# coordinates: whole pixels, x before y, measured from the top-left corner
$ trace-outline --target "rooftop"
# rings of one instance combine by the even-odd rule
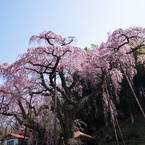
[[[75,131],[74,138],[84,138],[94,140],[99,140],[96,138],[86,134],[79,131],[77,131],[76,133]]]
[[[23,133],[19,134],[11,133],[7,133],[7,135],[3,138],[0,140],[2,141],[6,138],[10,136],[13,136],[19,138],[23,138],[27,139],[29,138],[25,136],[25,137],[21,134]]]
[[[14,136],[18,138],[23,138],[25,137],[21,134],[9,133],[7,134],[10,135]],[[25,136],[26,140],[27,139],[29,138]]]

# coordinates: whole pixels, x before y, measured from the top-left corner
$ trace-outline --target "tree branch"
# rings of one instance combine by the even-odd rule
[[[28,118],[28,116],[27,116],[24,108],[20,99],[19,97],[18,102],[18,104],[20,108],[24,119]]]
[[[101,87],[102,87],[105,77],[106,73],[104,71],[102,74],[102,79],[100,83],[98,85],[94,90],[92,93],[92,94],[89,95],[81,98],[79,101],[78,105],[77,106],[75,110],[74,108],[73,116],[77,115],[76,114],[82,107],[86,102],[89,102],[93,100],[99,95]]]

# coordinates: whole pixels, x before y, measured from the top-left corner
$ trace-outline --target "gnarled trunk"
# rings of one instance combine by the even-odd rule
[[[72,116],[72,113],[68,111],[65,111],[65,118],[64,131],[64,137],[65,141],[67,141],[71,138],[74,138],[74,130],[75,132],[74,127],[74,120]]]

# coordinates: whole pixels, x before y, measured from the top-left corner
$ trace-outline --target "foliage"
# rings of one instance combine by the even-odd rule
[[[145,45],[145,28],[135,27],[125,30],[121,29],[116,29],[113,33],[108,35],[108,39],[106,43],[102,43],[99,47],[94,46],[91,50],[87,51],[77,47],[70,45],[74,38],[73,37],[63,38],[51,31],[45,31],[38,35],[34,35],[30,38],[30,42],[37,42],[39,45],[35,47],[28,47],[27,53],[20,55],[18,60],[11,64],[6,63],[0,64],[0,74],[3,78],[4,82],[0,87],[0,111],[1,117],[5,116],[14,117],[20,124],[29,128],[38,133],[40,137],[44,137],[46,132],[50,129],[50,123],[46,128],[43,118],[43,110],[47,110],[49,112],[54,111],[53,102],[54,104],[55,75],[57,78],[57,83],[56,87],[57,93],[57,117],[61,126],[62,133],[66,140],[73,138],[74,128],[74,121],[77,113],[81,110],[84,105],[93,100],[99,95],[101,89],[104,90],[104,81],[109,80],[109,86],[110,90],[114,90],[114,96],[116,96],[116,100],[118,100],[118,94],[121,89],[121,84],[123,77],[122,69],[126,73],[131,81],[136,73],[136,69],[134,68],[135,60],[133,56],[133,52],[143,49]],[[92,89],[87,95],[82,93],[84,88],[88,90],[88,82],[91,82]],[[115,108],[112,104],[111,110],[115,116]],[[104,101],[107,105],[109,100],[104,97]],[[144,57],[140,57],[139,61],[145,58]],[[45,43],[45,46],[41,45]]]

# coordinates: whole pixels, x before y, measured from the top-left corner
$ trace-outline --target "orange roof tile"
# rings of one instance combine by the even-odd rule
[[[7,133],[10,135],[14,136],[18,138],[23,138],[25,137],[23,135],[12,133]],[[26,137],[24,138],[28,139],[28,137]]]
[[[77,131],[76,133],[75,131],[74,138],[78,138],[82,137],[89,138],[95,140],[99,140],[97,139],[96,138],[86,134],[79,131]]]

